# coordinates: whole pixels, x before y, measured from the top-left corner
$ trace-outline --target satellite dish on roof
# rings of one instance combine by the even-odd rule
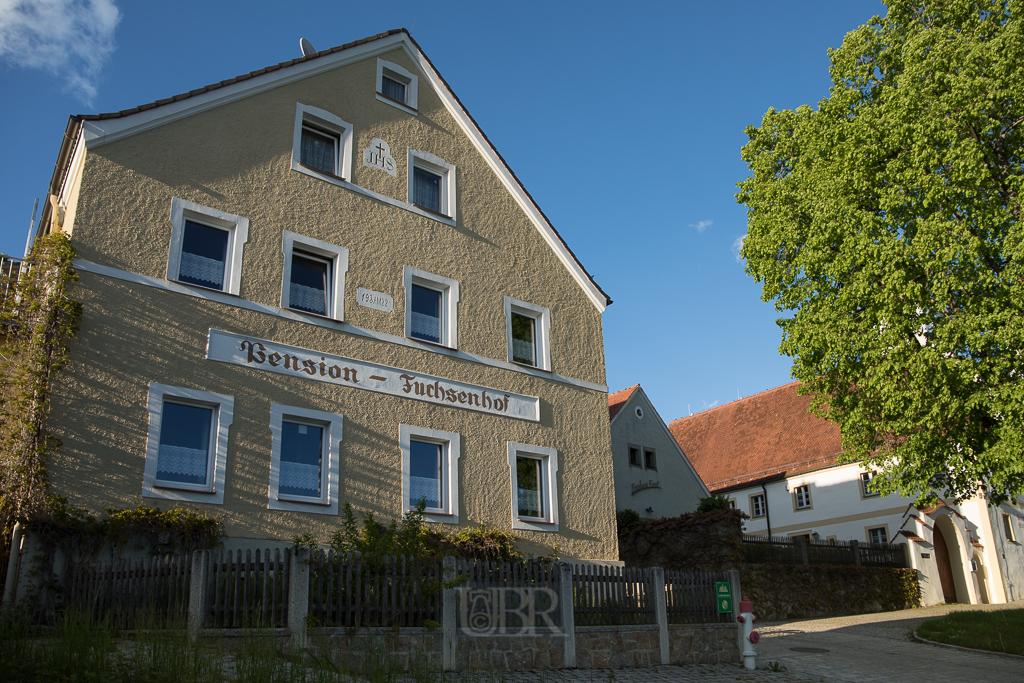
[[[301,52],[303,57],[307,57],[315,54],[316,51],[310,42],[305,38],[300,38],[300,46]]]

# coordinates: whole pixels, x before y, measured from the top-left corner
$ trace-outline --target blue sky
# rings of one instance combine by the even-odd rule
[[[456,2],[433,4],[400,1],[356,3],[190,1],[166,3],[114,0],[0,0],[0,251],[22,255],[34,198],[44,199],[69,114],[116,111],[180,93],[299,56],[300,36],[320,50],[393,28],[407,27],[597,281],[616,302],[604,314],[607,374],[611,392],[639,382],[667,421],[789,382],[790,361],[777,353],[780,337],[773,305],[760,301],[760,289],[736,259],[737,242],[746,232],[745,210],[735,202],[735,183],[747,176],[740,154],[746,125],[758,124],[764,111],[817,103],[829,89],[827,48],[840,46],[845,34],[886,9],[878,0],[739,0],[728,3],[690,2]]]

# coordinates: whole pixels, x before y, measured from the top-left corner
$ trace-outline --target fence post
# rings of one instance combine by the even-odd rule
[[[733,569],[728,571],[733,599],[732,603],[733,607],[733,621],[737,628],[737,633],[738,661],[743,662],[742,653],[744,649],[744,643],[743,624],[739,622],[740,610],[739,603],[743,598],[741,593],[740,578],[739,570]]]
[[[193,641],[197,639],[203,626],[208,608],[208,589],[210,566],[209,557],[211,552],[207,550],[197,550],[192,553],[192,568],[190,582],[190,590],[188,610],[188,635]]]
[[[3,602],[5,606],[9,607],[13,606],[16,601],[16,595],[20,565],[21,545],[23,533],[21,522],[16,522],[13,529],[10,554],[8,560],[8,566],[3,597]]]
[[[564,641],[563,652],[563,668],[576,668],[576,651],[574,609],[573,576],[573,569],[571,564],[564,562],[560,564],[560,583],[559,581],[562,624]]]
[[[861,557],[859,545],[859,541],[854,538],[851,542],[851,553],[852,551],[855,566],[861,566]]]
[[[444,671],[457,671],[457,641],[458,635],[457,626],[456,591],[454,584],[456,577],[456,559],[452,556],[444,556],[443,563],[442,625],[442,667]]]
[[[913,567],[911,554],[910,543],[903,543],[899,545],[901,545],[903,549],[904,563],[905,568],[911,568]]]
[[[293,548],[289,567],[288,626],[291,636],[291,645],[294,651],[306,647],[308,605],[309,601],[309,548]]]
[[[659,632],[659,647],[662,666],[670,663],[670,646],[667,611],[664,567],[653,567],[650,573],[650,586],[654,599],[654,607],[656,622]]]
[[[798,536],[795,539],[797,549],[801,564],[805,565],[809,565],[808,543],[806,539]]]

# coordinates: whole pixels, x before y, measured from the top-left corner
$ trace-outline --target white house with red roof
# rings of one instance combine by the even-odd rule
[[[917,508],[912,499],[896,495],[881,496],[869,484],[875,473],[858,463],[843,463],[839,427],[808,412],[811,397],[798,395],[798,381],[671,422],[669,430],[712,493],[727,496],[731,504],[751,516],[744,525],[747,534],[798,537],[817,540],[907,544],[910,564],[920,572],[923,605],[946,602],[999,603],[1021,599],[1024,580],[1024,511],[1019,501],[994,507],[980,497],[955,505],[942,502],[934,508]]]
[[[609,414],[614,470],[616,510],[634,509],[644,518],[672,517],[695,510],[701,498],[709,495],[707,488],[670,433],[666,425],[641,387],[637,384],[609,395]]]

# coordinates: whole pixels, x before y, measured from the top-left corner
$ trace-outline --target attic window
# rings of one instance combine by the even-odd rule
[[[398,108],[413,115],[417,115],[418,85],[418,76],[397,64],[378,58],[376,76],[376,96],[377,100]]]
[[[327,111],[297,102],[293,142],[292,161],[291,166],[293,170],[336,184],[340,184],[351,179],[351,150],[353,126]]]

